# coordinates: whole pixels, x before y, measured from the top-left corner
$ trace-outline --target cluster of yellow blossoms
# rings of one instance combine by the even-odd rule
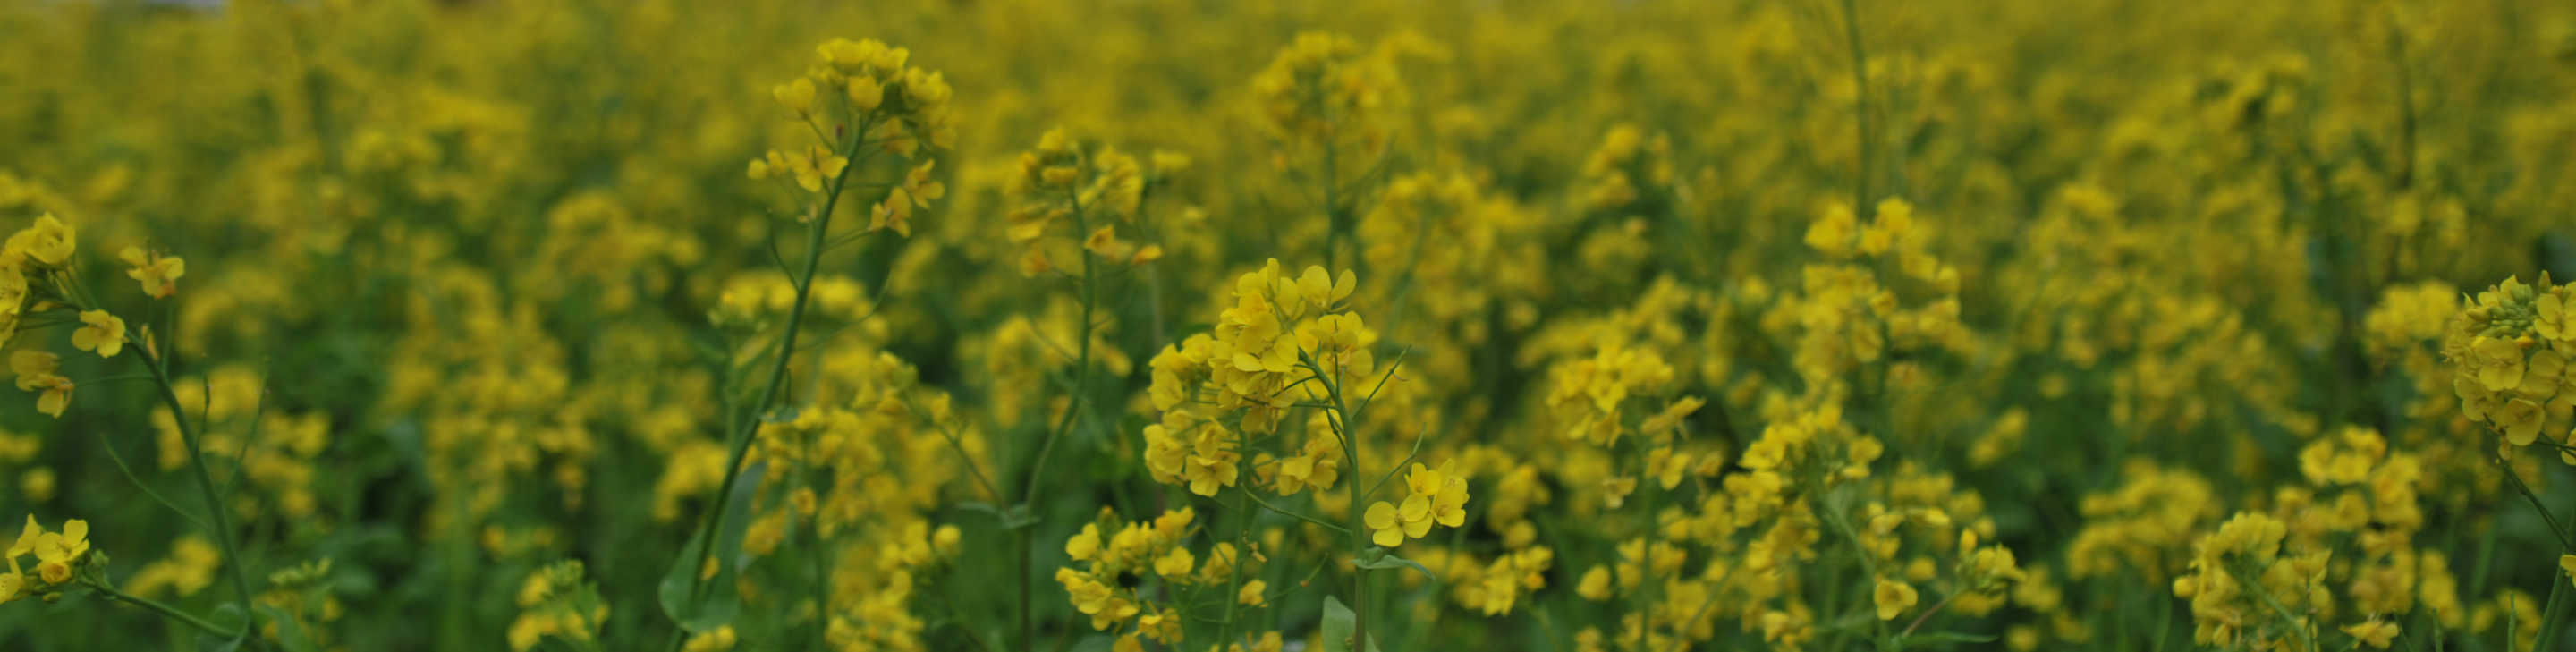
[[[1189,485],[1191,492],[1210,497],[1239,480],[1240,434],[1271,434],[1297,401],[1358,401],[1359,381],[1370,379],[1375,367],[1371,348],[1377,337],[1345,303],[1356,287],[1356,277],[1346,269],[1336,280],[1319,265],[1291,278],[1273,258],[1262,268],[1239,276],[1232,290],[1232,306],[1223,310],[1212,333],[1192,335],[1177,345],[1168,345],[1149,362],[1154,377],[1148,391],[1161,419],[1144,429],[1146,465],[1158,482]],[[1282,459],[1280,470],[1270,476],[1281,494],[1328,486],[1337,473],[1343,443],[1321,443],[1314,440],[1343,436],[1348,423],[1336,419],[1326,424],[1331,432],[1310,432],[1298,458]]]
[[[1136,157],[1113,148],[1085,149],[1060,128],[1045,131],[1034,148],[1021,154],[1007,192],[1018,202],[1007,214],[1007,238],[1021,249],[1016,262],[1023,275],[1032,276],[1061,271],[1090,274],[1089,259],[1127,265],[1142,265],[1163,257],[1163,246],[1118,236],[1120,226],[1148,235],[1153,225],[1144,219],[1146,193],[1188,167],[1188,157],[1173,152],[1156,151],[1148,164],[1140,164]],[[1053,224],[1072,224],[1077,238],[1047,238]],[[1068,269],[1064,262],[1077,256],[1064,250],[1075,245],[1088,253],[1081,267]]]
[[[123,351],[130,338],[125,320],[93,305],[94,300],[78,282],[72,258],[77,242],[77,230],[52,214],[44,214],[30,226],[10,235],[0,253],[0,343],[13,338],[24,321],[46,312],[62,312],[78,323],[70,338],[74,348],[111,359]],[[19,390],[38,393],[37,411],[59,418],[67,407],[76,383],[60,372],[60,356],[40,349],[22,348],[10,353],[9,364]],[[150,298],[166,299],[176,293],[176,280],[185,274],[185,260],[136,247],[127,247],[121,256],[134,267],[127,272]],[[143,330],[144,346],[152,346],[150,329]]]
[[[610,614],[609,605],[602,600],[595,583],[585,577],[584,566],[578,561],[568,560],[549,565],[529,575],[517,593],[517,602],[522,611],[506,633],[511,649],[522,652],[531,649],[542,639],[555,638],[584,650],[599,650],[598,634]]]
[[[1427,535],[1433,523],[1449,527],[1461,527],[1465,520],[1464,506],[1469,498],[1466,479],[1449,472],[1449,465],[1435,471],[1415,463],[1404,478],[1410,493],[1399,506],[1385,501],[1373,502],[1362,516],[1375,544],[1385,547],[1396,547],[1408,539],[1418,539]]]
[[[1168,601],[1158,601],[1141,585],[1144,580],[1157,577],[1165,585],[1187,591],[1174,597],[1198,595],[1208,588],[1224,590],[1232,579],[1256,570],[1267,558],[1256,549],[1244,552],[1231,542],[1217,542],[1207,548],[1203,560],[1185,544],[1198,532],[1195,509],[1186,507],[1165,512],[1148,522],[1125,522],[1107,509],[1064,544],[1065,555],[1082,568],[1060,567],[1053,578],[1066,589],[1075,608],[1090,619],[1092,628],[1120,633],[1122,650],[1141,644],[1139,638],[1165,644],[1179,643],[1183,630],[1182,614]],[[1218,597],[1242,606],[1266,605],[1268,585],[1260,579],[1241,582],[1232,595]]]
[[[89,528],[86,521],[77,519],[67,520],[60,531],[45,531],[30,514],[21,533],[5,551],[8,573],[0,576],[0,603],[10,602],[25,596],[40,595],[52,600],[53,592],[75,581],[76,573],[86,568],[91,558],[91,547],[87,537]],[[21,564],[21,558],[32,555],[37,559],[31,575]]]
[[[2571,356],[2576,356],[2576,287],[2553,285],[2545,272],[2534,287],[2511,277],[2479,294],[2451,321],[2442,351],[2458,368],[2453,383],[2463,414],[2503,435],[2504,442],[2513,446],[2528,446],[2545,439],[2569,465],[2576,460],[2576,396],[2576,371],[2571,371]]]
[[[868,153],[883,151],[910,159],[925,149],[951,149],[956,138],[949,105],[952,93],[943,73],[909,65],[910,51],[871,39],[854,42],[836,38],[817,46],[815,59],[804,76],[772,87],[772,97],[812,131],[818,141],[799,151],[771,150],[748,164],[747,173],[752,179],[791,178],[805,192],[839,194],[856,155],[863,164]],[[871,208],[869,230],[892,230],[909,237],[911,215],[946,194],[945,186],[930,176],[936,161],[925,160],[912,169]],[[798,219],[811,220],[818,216],[809,212]]]

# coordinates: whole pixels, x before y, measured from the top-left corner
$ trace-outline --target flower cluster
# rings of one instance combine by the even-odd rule
[[[87,568],[91,560],[91,545],[87,538],[89,527],[86,521],[77,519],[67,520],[60,531],[46,531],[30,514],[20,534],[5,552],[8,573],[0,576],[0,604],[27,596],[42,595],[51,600],[51,594],[74,582],[79,572]],[[21,559],[33,555],[36,562],[32,569],[22,567]]]
[[[1385,547],[1395,547],[1408,540],[1426,537],[1434,523],[1449,527],[1461,527],[1465,520],[1464,507],[1469,497],[1466,479],[1451,473],[1449,464],[1435,470],[1416,463],[1406,474],[1405,483],[1409,493],[1400,506],[1384,501],[1372,502],[1363,517],[1375,544]]]
[[[595,583],[586,578],[583,565],[576,559],[551,564],[529,575],[517,593],[517,602],[522,611],[508,629],[507,639],[512,649],[523,652],[533,648],[541,639],[558,639],[583,649],[595,649],[599,633],[610,613],[608,604],[602,600]]]
[[[1373,377],[1375,333],[1345,303],[1356,287],[1356,277],[1346,269],[1336,280],[1318,265],[1293,278],[1273,259],[1262,268],[1239,276],[1232,290],[1232,305],[1221,313],[1212,333],[1193,335],[1177,345],[1168,345],[1149,362],[1154,374],[1148,392],[1162,417],[1144,429],[1147,467],[1159,482],[1188,485],[1193,493],[1212,497],[1220,487],[1234,486],[1239,476],[1239,434],[1271,434],[1297,401],[1362,401],[1360,381]],[[1309,487],[1328,487],[1338,468],[1322,459],[1345,453],[1346,442],[1314,443],[1312,439],[1343,436],[1343,422],[1327,423],[1330,432],[1312,432],[1298,456],[1286,459],[1270,477],[1282,494]]]
[[[1022,274],[1032,276],[1061,271],[1090,274],[1089,259],[1123,265],[1142,265],[1163,257],[1162,245],[1132,240],[1152,227],[1144,218],[1146,193],[1188,167],[1188,157],[1174,152],[1156,151],[1149,164],[1115,148],[1086,149],[1059,128],[1044,132],[1035,147],[1020,154],[1007,193],[1017,202],[1007,215],[1006,237],[1020,250],[1016,260]],[[1048,237],[1058,222],[1072,226],[1070,237]],[[1067,269],[1067,261],[1085,260],[1080,268]],[[1132,232],[1127,239],[1118,234],[1122,225]],[[1069,251],[1077,246],[1086,256]]]
[[[2531,446],[2545,435],[2567,463],[2576,465],[2576,452],[2566,448],[2576,444],[2576,373],[2570,373],[2570,355],[2576,355],[2576,288],[2553,284],[2544,272],[2535,288],[2512,277],[2474,296],[2452,321],[2443,342],[2443,354],[2457,366],[2453,386],[2464,414],[2503,435],[2503,442],[2512,446]]]
[[[1179,643],[1184,624],[1174,605],[1155,596],[1165,593],[1147,590],[1149,583],[1178,588],[1213,587],[1222,591],[1240,573],[1255,572],[1266,558],[1257,550],[1239,550],[1233,542],[1215,542],[1200,555],[1186,545],[1199,531],[1195,509],[1186,507],[1162,513],[1150,522],[1128,522],[1106,509],[1065,542],[1063,550],[1075,565],[1057,569],[1053,578],[1067,590],[1073,607],[1089,618],[1092,628],[1121,634],[1122,646],[1139,644],[1138,638],[1165,644]],[[1267,602],[1265,582],[1254,580],[1242,583],[1233,594],[1219,598],[1257,607]]]
[[[804,76],[773,86],[771,96],[808,128],[818,141],[794,150],[773,149],[748,164],[747,173],[752,179],[790,178],[807,193],[840,193],[855,161],[863,164],[869,154],[881,151],[911,159],[930,149],[950,149],[956,138],[949,103],[953,93],[943,73],[909,65],[910,50],[869,39],[856,42],[837,38],[817,46],[815,59]],[[931,177],[935,161],[925,160],[910,169],[870,210],[870,228],[910,236],[912,215],[946,194],[945,185]],[[819,215],[810,212],[799,217],[809,221]]]

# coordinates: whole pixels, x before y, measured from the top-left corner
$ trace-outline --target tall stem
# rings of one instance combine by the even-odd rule
[[[201,618],[153,600],[122,592],[111,586],[84,579],[81,583],[96,590],[109,599],[134,605],[216,636],[235,636],[239,632],[229,632]]]
[[[1078,340],[1071,392],[1064,413],[1054,428],[1050,429],[1027,473],[1027,478],[1022,487],[1021,508],[1031,509],[1042,482],[1045,469],[1059,440],[1071,429],[1086,397],[1092,351],[1092,329],[1097,307],[1096,254],[1085,246],[1082,250],[1081,300],[1083,304],[1077,336]],[[1022,528],[1016,538],[1019,560],[1017,607],[1021,652],[1030,652],[1034,646],[1034,626],[1031,609],[1034,579],[1034,551],[1028,528]],[[1068,189],[1067,197],[1078,235],[1088,234],[1088,221],[1078,195]]]
[[[1871,162],[1874,146],[1871,118],[1871,106],[1866,67],[1866,53],[1859,23],[1856,0],[1843,0],[1846,34],[1852,61],[1852,74],[1856,97],[1856,124],[1858,171],[1854,183],[1854,212],[1856,217],[1867,218],[1869,209],[1869,185],[1872,172]]]
[[[699,551],[689,569],[691,602],[702,600],[710,584],[705,581],[702,570],[712,557],[715,547],[714,539],[724,519],[745,458],[761,427],[765,413],[784,383],[804,315],[808,309],[812,280],[818,271],[829,225],[849,176],[865,165],[866,159],[849,161],[832,180],[821,205],[809,221],[808,246],[800,274],[792,279],[795,294],[786,328],[775,350],[773,366],[760,396],[734,428],[725,470],[708,518],[701,523],[697,537]],[[848,155],[855,155],[865,142],[862,136],[852,136]],[[870,121],[862,121],[855,134],[864,135],[869,131]]]
[[[172,410],[173,418],[188,448],[191,473],[207,504],[208,517],[224,558],[223,565],[242,607],[247,610],[253,603],[244,560],[239,551],[226,506],[215,485],[203,459],[203,438],[188,416],[184,403],[178,398],[162,359],[149,347],[137,347],[138,354],[151,372],[163,400]]]

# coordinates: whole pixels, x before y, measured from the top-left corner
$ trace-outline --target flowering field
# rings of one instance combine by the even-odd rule
[[[16,393],[0,411],[0,650],[1253,652],[1403,650],[2576,650],[2576,285],[2576,85],[2576,5],[2522,0],[1581,2],[460,0],[158,2],[17,0],[0,4],[0,333]]]

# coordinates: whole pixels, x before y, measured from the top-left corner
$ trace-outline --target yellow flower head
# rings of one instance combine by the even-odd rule
[[[81,313],[80,318],[84,325],[73,333],[72,342],[77,349],[94,351],[104,358],[111,358],[121,351],[127,340],[123,320],[103,310],[89,310]]]
[[[56,267],[63,265],[69,258],[75,246],[76,236],[74,229],[49,213],[40,217],[34,225],[13,235],[6,241],[5,254],[0,254],[0,258],[31,261],[41,266]]]
[[[37,407],[39,412],[58,418],[67,407],[69,397],[76,386],[70,379],[60,376],[52,376],[44,380],[43,391],[38,400]]]
[[[1392,547],[1400,545],[1404,539],[1404,527],[1398,516],[1398,510],[1392,505],[1384,501],[1378,501],[1369,506],[1364,515],[1365,525],[1372,531],[1372,541],[1381,547]]]
[[[36,543],[34,552],[39,558],[38,573],[43,580],[51,584],[64,584],[71,580],[72,565],[84,558],[90,548],[87,538],[88,526],[84,520],[73,519],[66,522],[62,532],[42,534]]]
[[[2393,639],[2400,633],[2400,628],[2396,623],[2379,620],[2372,620],[2353,624],[2340,629],[2362,643],[2377,649],[2389,649]]]
[[[773,97],[784,107],[801,115],[811,113],[817,94],[817,89],[811,80],[800,78],[791,82],[775,86],[772,90]]]
[[[1906,583],[1890,578],[1880,578],[1873,593],[1877,617],[1882,620],[1891,620],[1914,606],[1918,598],[1917,589]]]
[[[167,298],[176,292],[175,281],[186,273],[184,260],[177,257],[168,257],[136,247],[128,247],[120,254],[121,258],[134,267],[127,274],[139,282],[146,294],[155,298]]]
[[[34,391],[42,385],[46,379],[55,376],[59,366],[59,356],[49,352],[30,349],[21,349],[10,354],[10,367],[17,377],[17,385],[21,390]]]

